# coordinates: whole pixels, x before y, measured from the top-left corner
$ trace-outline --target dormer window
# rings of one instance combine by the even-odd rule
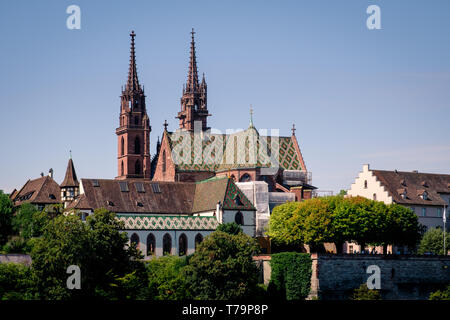
[[[421,195],[421,198],[424,200],[428,200],[428,194],[425,190]]]
[[[239,196],[237,194],[234,199],[236,206],[242,206],[244,205]]]

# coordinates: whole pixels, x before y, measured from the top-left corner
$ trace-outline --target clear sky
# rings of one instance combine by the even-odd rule
[[[135,30],[139,80],[145,87],[149,117],[152,125],[151,150],[154,154],[157,136],[162,134],[164,120],[168,119],[170,131],[177,128],[176,114],[179,110],[182,87],[187,75],[191,27],[195,27],[199,73],[205,73],[208,85],[209,126],[220,130],[246,128],[249,122],[249,104],[254,107],[254,123],[257,128],[279,128],[281,135],[290,135],[293,122],[298,129],[296,133],[308,170],[312,172],[313,184],[322,190],[348,189],[365,162],[378,169],[450,173],[450,0],[403,0],[389,1],[372,0],[288,1],[202,1],[119,1],[65,0],[41,1],[1,0],[0,5],[0,151],[0,188],[8,192],[53,167],[58,183],[63,180],[70,149],[79,177],[114,178],[117,174],[117,140],[114,129],[118,126],[120,88],[126,83],[129,59],[130,30]],[[70,30],[66,28],[67,8],[71,3],[81,7],[81,30]],[[381,30],[370,30],[366,27],[367,7],[373,3],[381,8]]]

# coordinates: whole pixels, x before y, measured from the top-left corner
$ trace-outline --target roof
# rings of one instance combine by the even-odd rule
[[[120,213],[177,215],[178,214],[190,214],[215,210],[218,202],[222,203],[224,209],[250,210],[257,210],[239,189],[229,177],[212,179],[199,182],[156,182],[148,180],[138,179],[115,180],[99,179],[80,179],[84,193],[68,205],[67,209],[89,209],[94,210],[102,207],[114,212]],[[235,197],[239,197],[240,205],[236,204]]]
[[[25,202],[36,204],[56,204],[61,202],[61,198],[60,189],[59,185],[49,176],[45,176],[37,179],[32,180],[28,180],[19,192],[12,199],[15,206],[18,206]]]
[[[450,175],[446,174],[438,174],[411,172],[372,170],[373,173],[385,188],[396,203],[405,204],[434,205],[444,206],[447,203],[440,197],[439,193],[446,193],[450,194]],[[425,190],[427,193],[428,199],[424,200],[421,196]],[[407,194],[405,198],[400,195],[403,193]]]
[[[186,131],[167,132],[165,136],[168,140],[170,149],[175,150],[174,154],[178,153],[175,165],[176,170],[181,171],[209,171],[216,172],[230,169],[262,167],[270,167],[272,163],[270,156],[273,147],[279,147],[278,158],[279,166],[284,169],[289,170],[306,170],[302,156],[296,140],[295,136],[287,137],[278,137],[278,142],[269,136],[260,136],[258,131],[253,127],[249,127],[248,129],[238,132],[230,134],[215,134],[203,133],[203,140],[198,139],[194,139],[194,133]],[[265,138],[268,152],[259,152],[259,147],[261,138]],[[191,143],[184,146],[180,151],[182,140],[190,136]],[[201,147],[202,153],[198,155],[194,155],[194,150],[199,150]],[[254,150],[253,157],[249,152],[241,151],[239,150]],[[191,153],[191,157],[186,157],[187,153]],[[202,154],[205,155],[202,159]]]
[[[78,187],[79,185],[79,181],[78,183],[77,177],[72,159],[70,157],[66,171],[65,178],[63,182],[61,183],[61,187]]]

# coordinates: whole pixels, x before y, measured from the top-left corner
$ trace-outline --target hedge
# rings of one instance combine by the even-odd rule
[[[308,253],[287,252],[272,254],[270,263],[271,267],[271,279],[269,285],[269,291],[275,296],[283,299],[292,300],[300,300],[304,299],[309,295],[311,285],[310,281],[312,272],[312,261]]]

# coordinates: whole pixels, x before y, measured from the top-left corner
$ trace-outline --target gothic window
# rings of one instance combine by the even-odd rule
[[[166,233],[163,238],[163,253],[164,255],[169,254],[171,254],[172,248],[172,241],[171,236],[167,233]]]
[[[162,157],[162,171],[165,172],[166,172],[166,152],[164,149]]]
[[[139,137],[136,137],[135,140],[135,152],[133,153],[138,154],[142,153],[141,152],[141,148],[140,141]]]
[[[150,233],[147,238],[147,256],[154,255],[155,253],[156,240],[154,235],[151,233]]]
[[[246,173],[240,178],[240,182],[247,182],[251,181],[251,176],[248,174]]]
[[[184,233],[180,235],[179,240],[179,256],[183,256],[186,255],[187,251],[187,238],[185,234]]]
[[[135,165],[135,174],[140,174],[142,173],[141,168],[140,160],[136,160]]]
[[[235,222],[239,225],[243,225],[244,223],[243,215],[242,212],[238,211],[235,215]]]
[[[130,242],[132,246],[134,246],[139,249],[139,238],[137,234],[135,233],[133,233],[130,239]]]
[[[124,165],[122,160],[121,162],[121,173],[122,177],[124,174]]]
[[[121,155],[124,155],[124,139],[122,136],[121,141]]]
[[[197,247],[203,240],[203,236],[199,233],[198,233],[195,238],[195,249],[197,249]]]

